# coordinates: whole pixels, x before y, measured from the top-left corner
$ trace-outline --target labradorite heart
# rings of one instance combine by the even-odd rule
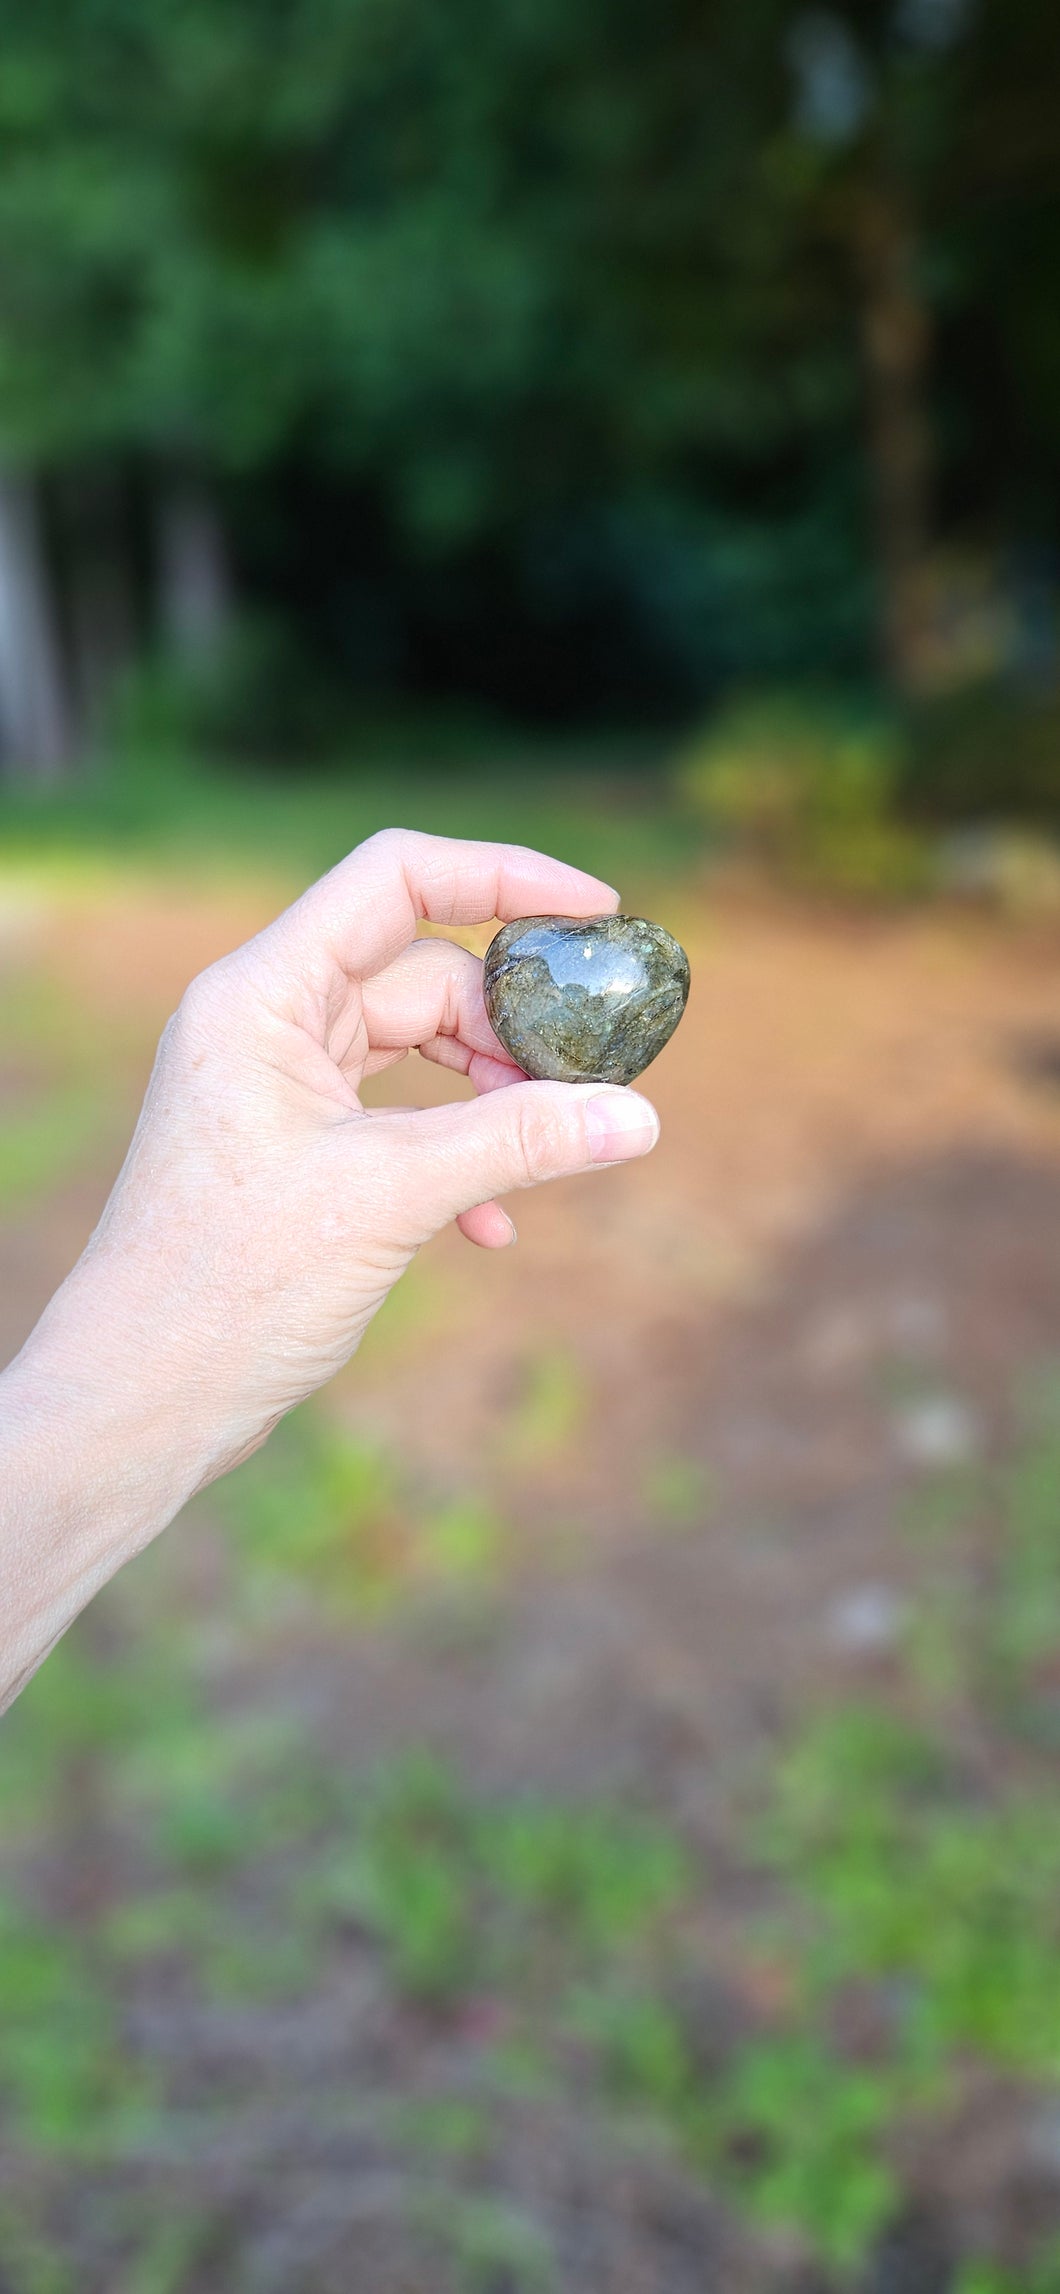
[[[657,1056],[677,1026],[686,1005],[690,979],[688,957],[675,939],[659,925],[636,916],[608,915],[586,919],[542,916],[518,919],[503,926],[491,943],[484,961],[484,999],[492,1027],[514,1060],[533,1078],[629,1084]]]

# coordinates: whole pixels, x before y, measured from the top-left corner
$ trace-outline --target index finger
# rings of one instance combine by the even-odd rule
[[[373,836],[311,887],[270,931],[281,938],[300,969],[314,969],[321,956],[354,978],[366,978],[394,959],[411,939],[420,920],[452,925],[510,920],[526,914],[612,914],[620,902],[615,890],[584,871],[525,847],[450,839],[402,829],[390,829]]]

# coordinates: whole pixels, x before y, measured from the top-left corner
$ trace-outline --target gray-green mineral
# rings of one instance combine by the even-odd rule
[[[586,919],[540,916],[505,923],[488,948],[484,965],[484,999],[492,1027],[514,1060],[533,1078],[628,1084],[652,1062],[678,1025],[686,1004],[691,979],[687,956],[677,941],[659,925],[639,917],[607,915]]]

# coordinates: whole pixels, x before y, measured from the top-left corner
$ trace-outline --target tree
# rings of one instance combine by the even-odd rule
[[[1007,315],[1003,357],[993,327],[994,368],[1036,416],[1031,467],[1057,469],[1057,335],[1048,283],[1057,240],[1048,112],[1060,91],[1040,0],[707,0],[449,0],[156,0],[40,0],[33,12],[0,0],[0,458],[13,500],[53,506],[51,552],[28,544],[34,517],[9,518],[5,561],[17,590],[41,592],[37,624],[82,632],[66,666],[78,711],[145,627],[187,651],[216,652],[238,578],[260,580],[259,528],[271,518],[290,559],[299,521],[329,505],[328,566],[317,551],[313,609],[339,619],[342,599],[385,583],[445,634],[500,614],[585,627],[588,601],[648,633],[677,692],[807,659],[850,668],[868,657],[867,575],[878,577],[880,654],[899,688],[920,678],[923,569],[955,483],[1016,515],[1020,449],[996,438],[996,405],[963,348],[970,325],[990,334],[989,295]],[[126,560],[105,612],[92,597],[102,559],[70,501],[108,498],[109,556]],[[61,723],[56,643],[49,653],[53,726]],[[47,596],[47,564],[58,566],[59,606]]]

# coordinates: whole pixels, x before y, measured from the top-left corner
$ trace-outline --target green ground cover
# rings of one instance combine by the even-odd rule
[[[436,1518],[409,1528],[414,1506],[394,1461],[365,1452],[307,1412],[267,1488],[253,1466],[229,1485],[243,1685],[225,1684],[165,1548],[112,1590],[53,1657],[8,1720],[0,1792],[5,1853],[0,1918],[0,2093],[8,2143],[25,2165],[0,2214],[0,2253],[19,2288],[74,2286],[79,2192],[100,2175],[113,2203],[103,2242],[125,2288],[196,2288],[200,2234],[184,2236],[145,2191],[136,2162],[202,2138],[214,2114],[250,2110],[254,2095],[240,2075],[179,2094],[129,2014],[136,2000],[175,1986],[191,2006],[247,2017],[329,1992],[354,1941],[394,2003],[456,2030],[472,2012],[495,2024],[471,2094],[460,2080],[420,2098],[329,2090],[320,2107],[373,2114],[401,2154],[428,2159],[427,2202],[445,2204],[447,2162],[488,2154],[490,2114],[514,2085],[580,2094],[602,2125],[646,2131],[756,2218],[796,2229],[837,2286],[855,2285],[876,2238],[904,2203],[898,2136],[945,2123],[971,2061],[1044,2096],[1060,2093],[1060,1793],[1056,1768],[1060,1718],[1050,1660],[1060,1512],[1060,1406],[1048,1383],[1028,1402],[1019,1449],[1005,1472],[928,1476],[907,1528],[927,1549],[924,1595],[892,1695],[843,1702],[805,1718],[736,1822],[761,1882],[761,1916],[748,1928],[748,1962],[782,1971],[781,2005],[750,2017],[708,2070],[690,2043],[681,2003],[712,1878],[675,1826],[642,1808],[529,1792],[497,1800],[421,1745],[364,1772],[334,1761],[310,1720],[246,1687],[248,1672],[267,1682],[277,1633],[277,1572],[323,1620],[334,1615],[336,1578],[369,1520],[396,1517],[471,1605],[495,1579],[504,1526],[447,1532],[438,1559]],[[488,2182],[447,2217],[466,2286],[550,2284],[547,2239],[490,2199]],[[1054,2293],[1055,2250],[1028,2251],[1019,2278],[989,2254],[970,2258],[958,2294]],[[405,1559],[393,1575],[353,1568],[346,1594],[351,1613],[401,1601]],[[65,1905],[47,1876],[70,1853],[86,1858],[90,1881]],[[56,2229],[56,2189],[66,2190],[67,2230]]]
[[[665,742],[610,741],[560,745],[507,735],[458,737],[431,724],[406,730],[386,728],[328,769],[288,773],[198,767],[188,756],[136,757],[57,791],[0,789],[0,853],[31,867],[129,858],[184,869],[193,864],[198,878],[243,867],[277,869],[286,878],[316,874],[377,829],[396,823],[446,835],[493,838],[534,845],[614,878],[684,868],[704,841],[668,784]]]

